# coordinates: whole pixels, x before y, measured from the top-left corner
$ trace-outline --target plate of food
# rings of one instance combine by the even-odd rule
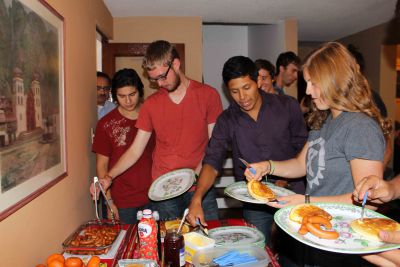
[[[276,199],[277,197],[286,196],[290,195],[295,194],[294,192],[282,187],[279,187],[271,183],[267,182],[260,182],[253,180],[250,182],[242,181],[233,183],[225,188],[224,193],[229,196],[238,200],[245,202],[259,204],[265,204],[269,201]]]
[[[215,247],[229,247],[239,245],[255,245],[261,247],[265,247],[265,238],[263,234],[256,228],[247,226],[226,226],[214,228],[209,230],[209,237],[215,240]]]
[[[161,176],[154,180],[149,189],[148,194],[149,198],[154,201],[160,201],[170,199],[178,196],[184,193],[191,188],[195,181],[195,174],[192,169],[184,168],[185,169],[180,169],[169,172]]]
[[[400,248],[400,244],[392,244],[379,241],[378,234],[379,230],[400,231],[400,224],[381,214],[365,208],[364,219],[360,220],[361,211],[361,207],[353,205],[340,203],[312,203],[310,204],[302,204],[294,206],[288,206],[277,211],[273,217],[278,226],[294,238],[307,245],[320,249],[328,251],[349,254],[358,254],[375,253]]]

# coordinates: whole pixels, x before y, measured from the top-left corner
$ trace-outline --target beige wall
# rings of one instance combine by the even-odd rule
[[[395,94],[395,81],[396,77],[395,68],[395,59],[396,57],[394,47],[384,47],[385,44],[393,44],[400,43],[400,38],[398,28],[394,27],[394,21],[390,21],[390,22],[379,25],[366,30],[338,40],[346,45],[350,43],[354,44],[364,56],[365,60],[365,74],[373,89],[379,92],[388,109],[389,117],[394,118],[395,114],[395,106],[394,102]]]
[[[185,70],[187,76],[198,81],[202,81],[202,22],[200,17],[128,17],[126,18],[114,18],[114,39],[110,42],[129,43],[149,43],[155,40],[164,39],[172,43],[185,43]]]
[[[100,27],[108,36],[112,36],[112,19],[101,0],[51,0],[47,2],[65,18],[65,35],[66,41],[65,50],[66,96],[67,154],[68,176],[57,184],[16,212],[0,222],[0,244],[1,266],[31,267],[45,260],[48,254],[61,251],[61,244],[65,238],[83,222],[94,217],[93,206],[88,193],[89,177],[94,174],[94,158],[90,150],[90,128],[95,126],[97,116],[96,109],[95,72],[96,68],[95,49],[95,38],[96,22],[101,23]]]

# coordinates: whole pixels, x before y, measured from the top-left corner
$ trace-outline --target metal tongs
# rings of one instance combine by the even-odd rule
[[[108,199],[107,200],[106,194],[97,176],[96,175],[93,179],[94,190],[95,200],[95,207],[96,217],[99,224],[101,225],[102,223],[99,217],[98,211],[97,198],[97,185],[106,202],[106,204],[109,210],[110,210],[111,216],[112,224],[116,225],[115,216]]]

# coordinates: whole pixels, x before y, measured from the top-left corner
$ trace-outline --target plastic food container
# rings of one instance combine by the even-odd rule
[[[72,254],[83,255],[94,255],[105,254],[111,247],[117,238],[121,230],[121,224],[114,224],[107,222],[103,222],[100,224],[95,219],[94,221],[90,221],[82,225],[65,240],[62,245],[65,252]]]
[[[184,234],[185,250],[185,261],[191,263],[192,263],[193,257],[197,255],[200,251],[202,251],[206,249],[213,249],[215,244],[215,240],[195,232],[189,232],[191,233]]]
[[[155,261],[147,259],[124,259],[118,261],[118,266],[121,267],[137,266],[152,267],[156,267],[159,265]]]
[[[202,267],[211,263],[213,259],[231,251],[237,251],[241,253],[247,253],[251,256],[256,256],[257,262],[248,263],[240,264],[240,267],[264,267],[268,265],[271,261],[268,255],[264,249],[258,246],[254,245],[247,245],[245,246],[223,247],[208,248],[203,250],[198,251],[194,256],[192,260],[192,264],[196,267]]]

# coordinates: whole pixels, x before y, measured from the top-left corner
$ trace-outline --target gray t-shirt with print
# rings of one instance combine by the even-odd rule
[[[306,192],[312,196],[327,196],[340,195],[354,191],[354,184],[351,172],[350,161],[354,159],[364,159],[378,161],[383,161],[385,146],[385,140],[381,129],[377,122],[363,113],[349,112],[343,112],[333,120],[330,114],[321,130],[310,131],[308,139],[309,146],[306,157],[307,179],[307,185]]]

